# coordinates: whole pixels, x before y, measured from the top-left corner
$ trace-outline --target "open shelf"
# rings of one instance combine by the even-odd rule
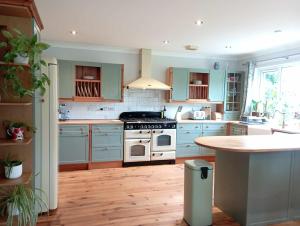
[[[0,106],[31,106],[32,104],[32,102],[27,102],[23,103],[17,102],[16,103],[12,102],[0,102]]]
[[[22,64],[8,63],[1,61],[0,62],[0,66],[13,66],[18,67],[16,66],[21,66],[29,68],[31,66],[28,64]]]
[[[207,100],[208,98],[208,90],[209,74],[207,73],[195,72],[191,72],[189,75],[189,99],[194,100]]]
[[[32,142],[32,138],[24,138],[24,140],[15,140],[3,138],[0,138],[0,146],[11,146],[26,145],[30,144]]]
[[[189,86],[194,87],[208,87],[208,85],[202,85],[204,84],[199,85],[195,84],[189,84]]]
[[[30,173],[23,173],[21,177],[16,179],[12,179],[0,178],[0,187],[4,187],[13,186],[21,184],[29,184],[32,174]]]

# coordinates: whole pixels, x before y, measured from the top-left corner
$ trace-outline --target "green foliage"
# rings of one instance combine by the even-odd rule
[[[29,125],[23,122],[16,122],[5,120],[3,123],[4,127],[8,129],[9,128],[22,128],[26,129],[26,130],[34,133],[36,130],[36,128]]]
[[[45,194],[39,189],[32,189],[32,188],[22,184],[21,184],[7,190],[2,189],[0,195],[0,203],[1,215],[7,216],[7,220],[6,225],[8,226],[12,226],[13,224],[14,215],[13,214],[14,212],[18,212],[18,215],[16,217],[18,222],[18,226],[25,226],[29,225],[32,226],[36,225],[38,216],[38,212],[42,211],[43,207],[47,208],[47,205],[39,194]]]
[[[49,48],[49,44],[38,42],[38,38],[36,34],[31,37],[26,36],[25,34],[18,30],[14,28],[14,35],[8,31],[1,31],[7,40],[7,42],[0,42],[0,49],[9,46],[10,50],[4,54],[4,62],[8,63],[12,62],[18,55],[29,58],[30,71],[32,75],[32,86],[29,88],[25,88],[22,83],[19,77],[18,78],[18,73],[25,70],[23,65],[15,66],[10,65],[8,66],[1,66],[0,70],[5,72],[4,77],[9,83],[11,85],[14,92],[21,97],[28,95],[28,96],[32,96],[35,91],[39,89],[42,95],[46,92],[46,88],[50,83],[50,81],[46,74],[42,73],[41,70],[42,65],[46,66],[45,61],[41,60],[40,56],[43,51]],[[7,85],[3,88],[7,88],[8,84]]]

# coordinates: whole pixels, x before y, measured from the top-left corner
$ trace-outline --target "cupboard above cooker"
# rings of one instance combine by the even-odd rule
[[[61,101],[95,102],[99,102],[103,101],[110,102],[123,102],[123,89],[124,65],[118,64],[97,63],[93,62],[83,62],[63,60],[58,60],[59,76],[59,97]]]

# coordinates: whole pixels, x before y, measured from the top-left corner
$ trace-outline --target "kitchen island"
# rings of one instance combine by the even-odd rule
[[[291,220],[300,219],[300,134],[292,134],[283,136],[277,135],[229,136],[207,137],[200,137],[195,139],[195,143],[202,146],[216,150],[215,187],[215,193],[214,198],[215,206],[219,207],[222,211],[231,216],[242,225],[264,225]]]

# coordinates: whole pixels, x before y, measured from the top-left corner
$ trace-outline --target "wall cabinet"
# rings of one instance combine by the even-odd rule
[[[173,89],[167,94],[167,101],[176,101],[180,102],[191,101],[197,101],[201,100],[205,101],[209,101],[224,102],[224,92],[225,72],[222,70],[195,69],[186,68],[169,68],[167,71],[167,82]]]
[[[194,139],[200,136],[222,136],[226,135],[226,123],[199,123],[183,124],[179,123],[177,127],[177,138],[176,157],[184,157],[199,156],[203,156],[214,155],[215,151],[208,148],[198,146],[194,143]]]
[[[89,159],[88,160],[89,146],[89,129],[87,125],[70,125],[66,126],[60,126],[59,131],[59,164],[76,163],[87,163]]]
[[[94,162],[117,161],[122,161],[123,159],[123,125],[93,125],[92,128],[92,161]]]
[[[123,101],[123,78],[124,66],[119,64],[108,64],[88,62],[69,61],[63,60],[58,60],[59,72],[59,97],[61,100],[65,99],[77,101],[91,102],[108,101],[117,102]]]

